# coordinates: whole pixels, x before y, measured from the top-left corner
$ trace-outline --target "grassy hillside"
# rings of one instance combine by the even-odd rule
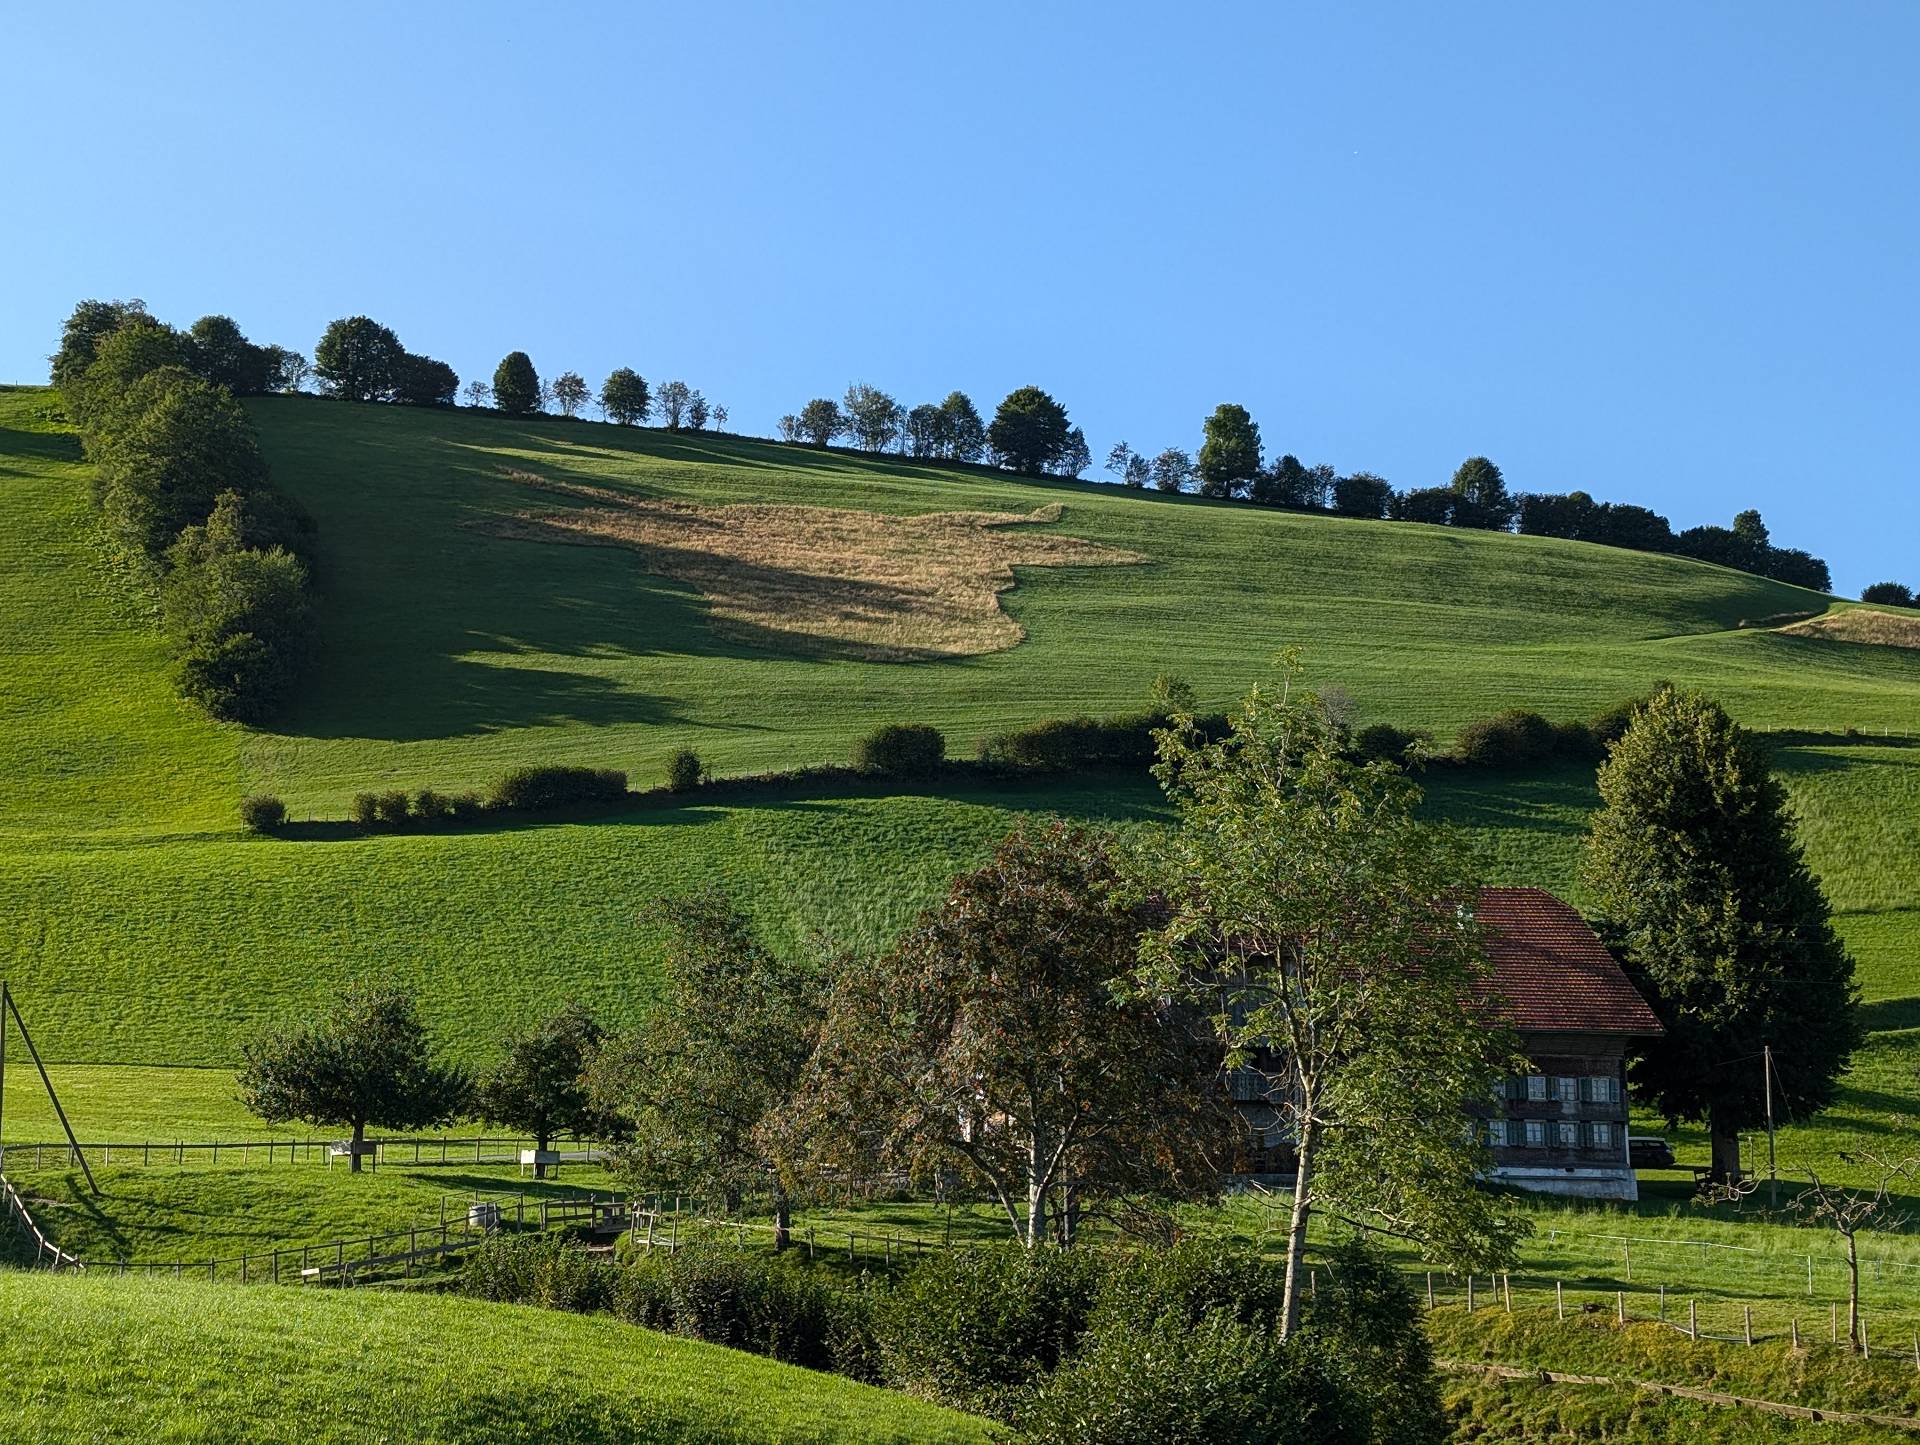
[[[1741,621],[1825,606],[1807,592],[1693,562],[1571,543],[1287,514],[1085,484],[1037,483],[770,444],[595,425],[273,399],[250,403],[278,481],[319,517],[328,561],[325,659],[296,714],[276,733],[247,741],[248,779],[304,808],[339,810],[350,792],[383,782],[477,784],[518,762],[559,758],[617,764],[650,778],[673,748],[691,743],[723,771],[843,758],[852,738],[878,720],[930,720],[965,750],[979,733],[1044,716],[1136,707],[1156,672],[1177,671],[1215,701],[1235,695],[1283,644],[1306,648],[1315,677],[1346,686],[1367,715],[1451,729],[1470,717],[1524,702],[1556,715],[1582,713],[1666,677],[1710,686],[1750,723],[1821,728],[1911,726],[1920,655],[1735,629]],[[691,586],[652,573],[627,549],[502,539],[466,525],[556,503],[505,475],[510,471],[654,498],[711,504],[792,503],[894,514],[970,509],[1021,512],[1058,501],[1064,515],[1046,529],[1145,556],[1144,566],[1022,569],[1004,604],[1027,638],[1011,650],[943,662],[870,662],[821,657],[772,637],[757,645],[711,624],[708,605]]]
[[[900,1442],[985,1440],[983,1423],[881,1390],[709,1345],[656,1334],[605,1319],[435,1296],[0,1274],[0,1373],[7,1381],[8,1440],[22,1442],[244,1439],[305,1445],[372,1440],[432,1440],[447,1445],[533,1438],[576,1445],[622,1442]]]
[[[1046,811],[1136,825],[1165,815],[1145,780],[970,787],[940,795],[779,796],[658,808],[586,823],[431,836],[295,842],[242,837],[231,809],[248,787],[283,791],[297,812],[339,813],[352,791],[386,784],[477,785],[517,762],[569,760],[624,766],[643,782],[683,742],[725,771],[839,758],[878,719],[933,720],[963,752],[977,733],[1052,714],[1133,708],[1157,671],[1184,673],[1216,702],[1241,690],[1282,643],[1304,645],[1315,680],[1347,687],[1365,715],[1448,728],[1503,705],[1579,714],[1666,676],[1707,687],[1747,722],[1833,734],[1781,752],[1810,850],[1858,956],[1877,1034],[1827,1145],[1910,1105],[1920,1003],[1920,750],[1842,732],[1911,728],[1920,712],[1920,653],[1738,629],[1739,621],[1820,607],[1824,599],[1719,568],[1585,545],[1312,517],[726,439],[284,399],[251,403],[278,480],[320,517],[326,599],[324,653],[295,714],[273,733],[211,725],[174,701],[139,593],[100,560],[74,438],[47,418],[48,392],[0,391],[0,764],[0,956],[68,1090],[84,1137],[230,1135],[245,1126],[220,1068],[170,1074],[126,1066],[229,1065],[245,1032],[363,973],[413,984],[446,1042],[477,1059],[508,1024],[574,995],[623,1020],[647,1006],[658,944],[645,912],[659,892],[714,881],[734,890],[783,949],[819,934],[880,942],[1020,815]],[[507,471],[693,506],[812,503],[885,514],[1064,507],[1038,530],[1146,557],[1142,565],[1019,568],[1001,603],[1026,636],[1012,649],[941,661],[871,662],[721,625],[693,584],[664,580],[632,549],[501,538],[468,524],[585,503],[532,491]],[[1430,810],[1468,829],[1494,880],[1543,883],[1574,896],[1591,775],[1554,770],[1525,777],[1433,774]],[[6,1102],[9,1137],[51,1134],[46,1108],[15,1070]]]

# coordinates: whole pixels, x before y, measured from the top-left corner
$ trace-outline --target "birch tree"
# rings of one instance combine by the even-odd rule
[[[1308,1229],[1316,1213],[1410,1238],[1450,1263],[1486,1268],[1508,1257],[1521,1226],[1475,1185],[1490,1161],[1466,1111],[1518,1065],[1513,1044],[1488,993],[1488,967],[1471,907],[1476,892],[1448,835],[1412,817],[1419,790],[1392,764],[1353,764],[1344,757],[1335,728],[1288,658],[1276,695],[1256,687],[1239,706],[1223,739],[1208,741],[1189,712],[1178,712],[1159,734],[1156,774],[1181,817],[1153,871],[1168,920],[1142,940],[1140,978],[1148,989],[1187,997],[1207,1008],[1226,1047],[1228,1065],[1248,1070],[1288,1133],[1297,1166],[1287,1236],[1283,1333],[1298,1326]]]

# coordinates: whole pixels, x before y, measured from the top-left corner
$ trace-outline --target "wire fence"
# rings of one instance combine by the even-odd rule
[[[101,1164],[183,1166],[190,1162],[254,1164],[330,1163],[348,1156],[348,1141],[336,1137],[210,1141],[142,1141],[100,1142],[32,1141],[0,1145],[0,1164],[11,1158],[18,1168],[74,1167],[81,1151]],[[385,1164],[437,1165],[518,1164],[523,1152],[536,1150],[537,1140],[519,1135],[439,1138],[374,1138],[364,1141],[376,1167]],[[606,1156],[605,1147],[596,1141],[550,1140],[546,1152],[560,1157],[547,1163],[601,1162]]]
[[[10,1180],[0,1173],[0,1196],[4,1196],[6,1210],[32,1249],[32,1267],[62,1270],[84,1271],[86,1266],[81,1260],[61,1249],[45,1236]]]

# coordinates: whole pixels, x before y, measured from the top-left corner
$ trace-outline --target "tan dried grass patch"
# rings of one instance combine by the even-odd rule
[[[1904,615],[1867,608],[1850,608],[1826,613],[1781,629],[1783,633],[1865,644],[1920,649],[1920,616]]]
[[[708,505],[641,498],[602,488],[550,481],[525,472],[508,472],[512,480],[591,505],[555,510],[534,510],[473,525],[496,536],[577,544],[618,546],[637,552],[647,570],[694,586],[710,603],[717,628],[750,641],[870,660],[898,661],[975,655],[1013,647],[1025,633],[1000,607],[1000,595],[1015,585],[1015,566],[1113,566],[1145,562],[1139,554],[1056,533],[1025,530],[1062,517],[1058,503],[1028,513],[946,512],[903,517],[846,509],[784,505]]]

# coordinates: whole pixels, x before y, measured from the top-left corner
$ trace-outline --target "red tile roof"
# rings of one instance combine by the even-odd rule
[[[1509,1020],[1519,1030],[1653,1036],[1664,1032],[1655,1015],[1585,920],[1570,906],[1544,889],[1525,887],[1483,888],[1477,910],[1493,969],[1492,989],[1506,1001]]]

